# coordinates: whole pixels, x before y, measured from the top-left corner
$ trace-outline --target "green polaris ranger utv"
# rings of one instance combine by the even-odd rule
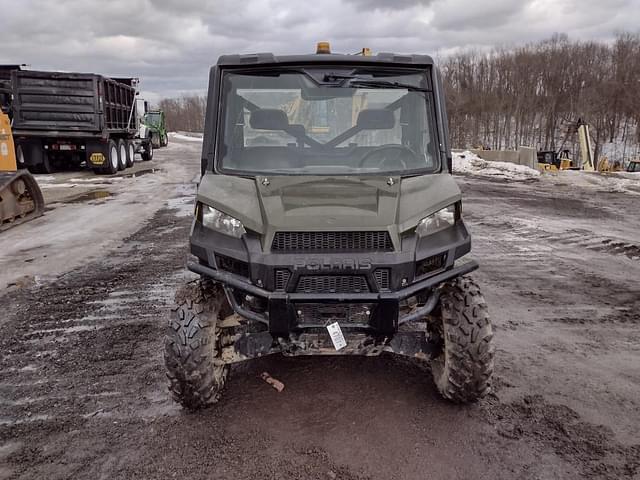
[[[451,158],[441,77],[430,56],[384,54],[360,56],[319,53],[280,57],[269,54],[222,56],[211,70],[202,155],[202,170],[190,239],[192,258],[187,268],[201,276],[178,290],[165,339],[165,360],[172,396],[185,407],[193,410],[216,402],[224,386],[231,364],[275,353],[286,355],[378,355],[387,351],[430,363],[437,388],[445,398],[455,402],[472,402],[489,392],[494,353],[492,329],[484,299],[476,282],[467,275],[479,265],[466,257],[471,248],[471,238],[463,220],[461,194],[451,174]]]

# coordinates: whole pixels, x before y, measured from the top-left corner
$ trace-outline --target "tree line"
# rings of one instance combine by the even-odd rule
[[[570,41],[566,35],[556,35],[545,41],[509,49],[499,48],[487,53],[468,51],[449,56],[441,64],[447,97],[450,131],[453,145],[464,147],[482,145],[495,149],[511,149],[523,145],[545,150],[576,149],[577,140],[574,128],[579,120],[589,124],[595,156],[610,155],[615,160],[637,155],[640,138],[640,131],[637,127],[640,117],[640,35],[622,33],[611,43],[591,41]]]
[[[494,149],[513,149],[519,146],[532,146],[540,150],[577,150],[577,137],[575,130],[578,120],[588,123],[596,157],[608,155],[611,161],[633,157],[639,154],[640,131],[637,127],[640,119],[640,34],[619,33],[613,42],[583,41],[570,40],[566,35],[555,35],[547,40],[511,48],[496,48],[488,52],[468,50],[451,55],[439,61],[445,86],[452,145],[458,148],[482,146]],[[200,96],[184,96],[180,98],[163,99],[159,106],[166,112],[168,129],[202,132],[207,98]]]
[[[167,128],[170,131],[201,132],[204,130],[204,124],[206,105],[206,96],[193,95],[189,96],[186,95],[179,98],[174,98],[162,99],[159,103],[159,108],[165,112]]]

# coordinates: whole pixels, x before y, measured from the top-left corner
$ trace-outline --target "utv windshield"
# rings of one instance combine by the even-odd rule
[[[329,175],[370,174],[406,174],[432,172],[439,169],[438,151],[433,120],[432,94],[425,73],[412,71],[408,73],[388,72],[329,71],[325,69],[273,70],[256,73],[226,73],[223,78],[222,126],[218,154],[220,170],[232,173],[254,175],[280,174]]]

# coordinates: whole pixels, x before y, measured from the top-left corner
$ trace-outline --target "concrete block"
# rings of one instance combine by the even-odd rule
[[[518,148],[519,160],[519,164],[526,166],[533,169],[538,169],[537,162],[537,150],[532,147],[522,146]]]

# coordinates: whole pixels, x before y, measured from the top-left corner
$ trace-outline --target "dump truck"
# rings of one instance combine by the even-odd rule
[[[12,91],[11,86],[11,72],[15,70],[19,70],[23,67],[20,65],[10,65],[2,64],[0,67],[0,109],[11,118]]]
[[[265,54],[221,56],[210,73],[201,167],[190,239],[192,258],[187,267],[200,276],[177,290],[164,341],[165,364],[171,396],[189,410],[213,404],[223,391],[232,364],[276,353],[292,357],[310,355],[379,355],[386,351],[430,364],[438,392],[455,403],[474,402],[490,390],[494,352],[491,321],[480,287],[470,275],[479,265],[470,257],[471,237],[464,221],[461,191],[453,178],[442,77],[430,56],[385,54],[356,56],[329,53],[328,45],[320,45],[316,54],[283,56]]]
[[[133,165],[135,152],[138,147],[137,130],[135,123],[136,79],[114,79],[91,73],[78,73],[13,70],[11,74],[13,129],[18,166],[39,173],[50,173],[59,168],[83,164],[97,173],[113,174]]]
[[[0,231],[40,216],[44,211],[44,201],[42,193],[34,177],[27,170],[18,170],[9,116],[0,108]]]

